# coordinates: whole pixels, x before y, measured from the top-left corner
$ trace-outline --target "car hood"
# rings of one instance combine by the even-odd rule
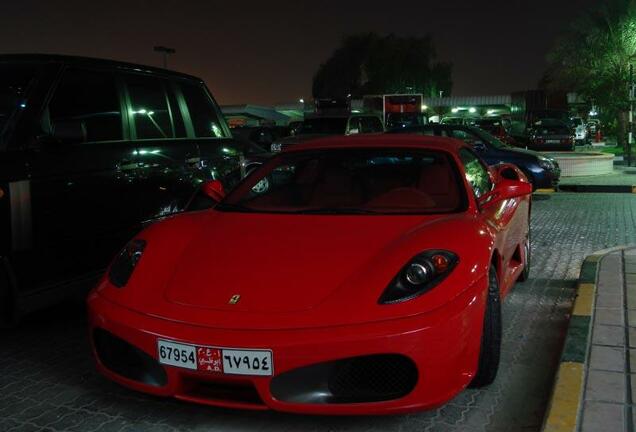
[[[198,308],[271,313],[301,311],[315,307],[344,285],[390,242],[422,221],[422,217],[414,218],[408,217],[387,225],[385,217],[334,216],[284,215],[272,215],[217,212],[215,217],[185,248],[176,262],[172,276],[163,293],[169,302]],[[230,300],[235,295],[241,296],[237,304],[230,304]]]
[[[532,150],[517,148],[506,147],[502,149],[498,149],[498,151],[507,153],[513,156],[513,157],[517,157],[525,159],[537,159],[542,155],[538,152]]]
[[[177,216],[151,226],[139,235],[148,245],[128,284],[122,289],[114,288],[105,277],[96,290],[111,301],[141,313],[159,318],[213,328],[238,329],[273,329],[321,327],[383,320],[420,314],[441,307],[485,274],[489,265],[485,251],[492,245],[488,226],[477,227],[473,218],[464,214],[396,216],[287,215],[221,212],[211,210]],[[459,264],[444,282],[445,289],[436,289],[418,299],[389,307],[378,305],[379,297],[402,267],[415,255],[427,249],[453,250],[460,258]],[[230,301],[235,294],[241,296],[236,303]],[[475,272],[478,265],[483,271]]]

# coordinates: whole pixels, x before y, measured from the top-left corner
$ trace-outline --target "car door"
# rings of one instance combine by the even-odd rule
[[[94,280],[108,264],[114,254],[136,230],[139,214],[135,147],[128,139],[122,105],[121,91],[116,74],[112,70],[75,67],[66,67],[63,71],[42,111],[40,132],[33,130],[32,144],[27,153],[29,178],[13,185],[13,193],[20,196],[27,207],[22,207],[25,234],[15,254],[14,268],[22,290],[33,291],[74,281],[80,283]]]
[[[136,154],[138,159],[141,214],[142,222],[149,221],[184,210],[199,183],[199,173],[196,166],[200,160],[198,149],[187,133],[186,126],[172,83],[169,79],[150,74],[130,72],[123,74],[127,103],[127,114],[131,129],[131,135],[136,147]]]

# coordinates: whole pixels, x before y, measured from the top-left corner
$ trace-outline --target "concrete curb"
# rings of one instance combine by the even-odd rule
[[[596,192],[607,193],[636,193],[636,185],[570,185],[566,184],[564,185],[559,185],[558,190],[566,192],[573,192],[592,193]]]
[[[591,337],[591,325],[595,302],[598,269],[601,261],[606,254],[625,249],[633,248],[633,246],[621,246],[598,251],[586,257],[581,267],[579,279],[577,285],[577,296],[574,303],[558,370],[556,376],[549,405],[544,417],[543,432],[575,432],[578,428],[579,424],[586,370],[585,365],[588,360]]]

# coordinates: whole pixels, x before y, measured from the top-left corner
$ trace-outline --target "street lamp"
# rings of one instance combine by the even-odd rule
[[[163,46],[156,46],[152,49],[156,52],[162,53],[163,55],[163,67],[167,69],[168,65],[167,58],[169,54],[175,54],[176,50],[172,48],[170,48]]]

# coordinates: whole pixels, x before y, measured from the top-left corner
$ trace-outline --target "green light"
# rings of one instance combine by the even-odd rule
[[[474,113],[476,112],[476,108],[474,107],[470,107],[469,109],[469,113]]]

